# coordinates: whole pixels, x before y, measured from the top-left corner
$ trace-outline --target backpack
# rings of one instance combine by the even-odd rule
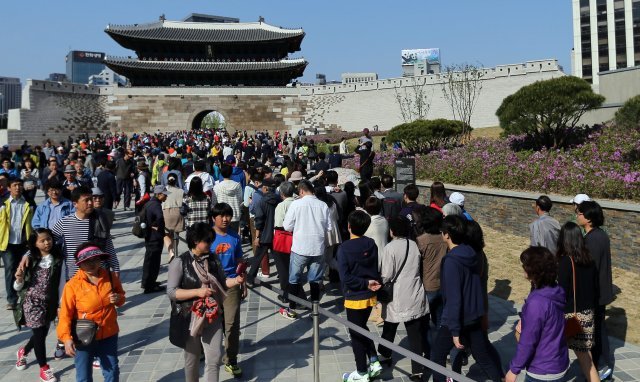
[[[148,229],[146,219],[146,208],[148,204],[145,204],[139,213],[135,216],[131,232],[133,235],[139,238],[145,238]]]
[[[394,198],[387,197],[383,199],[383,216],[389,221],[393,219],[398,216],[400,212],[402,207],[400,203]]]

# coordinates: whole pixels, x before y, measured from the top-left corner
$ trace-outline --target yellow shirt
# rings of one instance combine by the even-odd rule
[[[357,310],[364,309],[375,306],[377,303],[377,296],[373,296],[368,299],[360,300],[351,300],[345,299],[344,303],[344,307],[349,309],[353,309]]]

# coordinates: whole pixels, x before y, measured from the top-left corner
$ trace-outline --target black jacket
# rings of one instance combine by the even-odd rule
[[[165,225],[161,202],[154,195],[144,207],[145,211],[145,221],[148,228],[146,232],[145,241],[146,243],[153,242],[163,242],[165,232]],[[152,228],[157,227],[157,230]]]
[[[105,208],[109,209],[113,209],[113,202],[117,199],[116,180],[115,176],[112,171],[104,169],[97,177],[97,186],[104,194],[104,204]]]
[[[255,220],[255,226],[257,230],[260,230],[260,236],[259,240],[260,244],[272,243],[273,242],[275,210],[280,200],[274,193],[270,192],[263,195],[256,209]]]
[[[59,293],[58,288],[60,280],[63,260],[61,255],[56,256],[52,254],[53,260],[51,267],[49,269],[49,282],[45,294],[45,303],[46,307],[45,316],[47,322],[51,322],[56,318],[59,301]],[[34,274],[38,269],[40,259],[34,260],[32,257],[31,265],[26,269],[23,289],[18,292],[19,298],[19,303],[14,311],[14,319],[18,329],[25,325],[25,320],[24,316],[23,305],[27,290],[32,287]]]

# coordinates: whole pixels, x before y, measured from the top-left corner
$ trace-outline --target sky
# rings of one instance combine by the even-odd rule
[[[428,0],[416,1],[362,0],[322,1],[296,0],[208,0],[110,0],[106,1],[84,0],[7,0],[0,3],[0,76],[18,77],[22,79],[46,79],[51,72],[65,73],[65,57],[69,50],[97,51],[117,56],[128,56],[134,53],[121,47],[103,31],[107,24],[128,24],[154,22],[164,13],[167,20],[181,20],[190,13],[202,13],[240,18],[240,22],[256,22],[261,15],[268,24],[290,28],[303,28],[306,33],[301,51],[291,54],[291,58],[304,57],[309,63],[301,82],[315,82],[315,73],[325,73],[328,80],[339,80],[342,72],[376,72],[381,79],[401,76],[401,49],[440,48],[442,65],[472,63],[487,67],[550,58],[557,58],[566,73],[571,73],[572,25],[571,0]]]

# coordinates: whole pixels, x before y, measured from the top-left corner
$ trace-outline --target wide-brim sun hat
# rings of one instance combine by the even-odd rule
[[[90,246],[81,250],[77,255],[75,264],[77,266],[86,261],[95,257],[99,257],[103,260],[108,259],[110,255],[104,252],[103,250],[96,246]]]

